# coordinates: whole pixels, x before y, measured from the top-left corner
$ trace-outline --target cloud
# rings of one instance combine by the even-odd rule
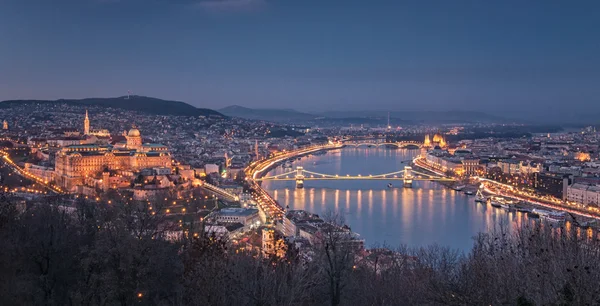
[[[256,11],[262,9],[266,6],[266,0],[202,0],[197,2],[197,6],[207,11],[212,12],[245,12]]]

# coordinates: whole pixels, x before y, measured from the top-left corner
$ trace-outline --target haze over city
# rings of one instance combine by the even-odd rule
[[[583,117],[593,118],[600,114],[600,43],[600,4],[595,1],[353,1],[199,0],[164,1],[155,0],[1,0],[0,5],[0,40],[0,99],[50,99],[124,96],[129,91],[136,94],[186,102],[196,106],[217,109],[231,105],[259,108],[291,108],[306,112],[338,110],[464,110],[475,110],[511,118],[574,122]]]

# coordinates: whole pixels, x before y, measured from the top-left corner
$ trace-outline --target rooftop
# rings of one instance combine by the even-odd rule
[[[258,211],[257,209],[239,208],[224,208],[219,211],[219,215],[222,216],[250,216],[259,212]]]

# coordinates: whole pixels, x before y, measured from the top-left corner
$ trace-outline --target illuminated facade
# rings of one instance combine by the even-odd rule
[[[90,123],[88,115],[88,111],[86,109],[86,112],[84,122],[84,135],[89,135],[90,129]]]
[[[69,191],[73,190],[75,186],[83,184],[86,177],[101,177],[104,170],[123,170],[136,171],[147,168],[160,167],[171,167],[171,157],[167,147],[160,144],[142,144],[142,139],[139,130],[134,128],[129,131],[126,144],[120,144],[113,146],[108,145],[102,146],[95,144],[72,145],[63,148],[56,154],[55,163],[55,179],[57,184]],[[86,115],[86,122],[89,122]]]
[[[9,129],[8,124],[8,123],[5,119],[3,122],[3,130],[7,130]]]
[[[101,137],[110,137],[110,132],[108,130],[104,129],[99,129],[101,130],[94,130],[90,131],[89,135],[91,135]]]
[[[427,148],[438,146],[441,148],[445,148],[447,147],[447,143],[445,139],[440,133],[435,133],[432,140],[429,135],[425,135],[424,143],[423,146]]]
[[[474,176],[478,175],[478,171],[480,168],[480,160],[476,158],[466,158],[462,160],[462,161],[464,173],[466,176]]]
[[[262,233],[262,252],[264,257],[271,257],[284,258],[286,254],[287,250],[287,245],[285,241],[282,236],[278,232],[273,229],[269,228],[263,228]]]
[[[431,147],[431,141],[429,135],[427,135],[429,134],[425,135],[424,143],[423,146],[426,147]]]

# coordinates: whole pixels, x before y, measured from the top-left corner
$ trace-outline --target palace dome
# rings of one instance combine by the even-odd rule
[[[139,130],[135,128],[133,128],[129,130],[128,135],[130,137],[140,137],[141,135]]]
[[[433,137],[433,142],[435,143],[439,143],[443,141],[443,137],[440,133],[436,133]]]

